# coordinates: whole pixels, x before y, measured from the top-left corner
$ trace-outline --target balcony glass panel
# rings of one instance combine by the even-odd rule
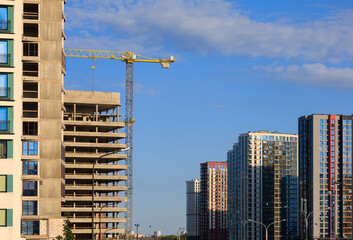
[[[5,107],[0,107],[0,131],[7,131],[8,129],[8,120],[7,116],[8,116],[7,110],[9,110]]]
[[[13,33],[13,6],[7,6],[1,5],[0,8],[0,33]]]
[[[8,28],[8,8],[6,7],[0,7],[0,30],[7,30]]]
[[[7,64],[8,62],[8,42],[6,41],[0,41],[0,64]]]

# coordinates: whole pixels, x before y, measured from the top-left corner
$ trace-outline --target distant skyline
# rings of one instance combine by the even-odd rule
[[[161,230],[163,234],[176,234],[178,227],[185,227],[185,181],[199,177],[200,163],[208,161],[226,161],[226,153],[237,139],[237,134],[250,131],[265,130],[287,133],[297,133],[297,123],[300,116],[315,113],[352,114],[353,67],[353,2],[348,0],[335,1],[321,0],[306,1],[300,0],[294,2],[274,0],[264,1],[246,0],[233,1],[217,0],[142,0],[138,1],[108,0],[97,1],[89,0],[67,1],[65,12],[67,18],[65,47],[104,50],[129,51],[152,57],[164,57],[175,56],[176,60],[167,71],[156,64],[135,64],[134,73],[135,86],[134,117],[137,121],[134,126],[134,200],[133,223],[140,223],[139,233],[148,234],[150,230]],[[124,100],[125,64],[114,60],[96,60],[94,78],[96,91],[120,91]],[[92,74],[90,59],[68,58],[65,89],[91,90]]]

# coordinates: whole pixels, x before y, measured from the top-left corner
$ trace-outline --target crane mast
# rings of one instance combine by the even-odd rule
[[[162,66],[162,68],[169,68],[169,64],[175,61],[174,56],[167,59],[160,58],[158,59],[144,56],[130,52],[106,51],[94,50],[72,49],[64,49],[65,57],[73,57],[90,58],[91,60],[100,59],[113,59],[120,60],[126,63],[126,76],[125,99],[125,130],[126,136],[125,141],[126,147],[130,150],[127,150],[127,157],[126,161],[127,165],[127,189],[128,189],[126,194],[127,198],[127,202],[126,206],[127,210],[126,215],[125,234],[130,238],[132,230],[132,205],[133,197],[132,199],[133,191],[133,121],[134,123],[133,114],[133,66],[134,62],[160,63]]]
[[[133,189],[133,62],[126,61],[126,77],[125,100],[125,126],[126,140],[125,138],[126,147],[130,148],[127,152],[127,185],[128,189],[126,194],[128,199],[127,203],[126,222],[125,229],[126,227],[126,234],[130,234],[132,230],[132,205],[133,197],[132,199]]]

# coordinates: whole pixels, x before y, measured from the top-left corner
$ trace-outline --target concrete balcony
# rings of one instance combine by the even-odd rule
[[[116,138],[121,139],[126,137],[126,134],[124,133],[118,133],[100,132],[90,132],[72,131],[65,131],[64,134],[64,136],[72,136],[93,137],[101,137],[112,138]]]
[[[74,234],[90,234],[92,230],[90,229],[92,228],[73,228],[72,231]],[[110,233],[117,233],[124,234],[125,232],[125,230],[123,229],[113,229],[109,230],[109,229],[102,228],[101,231],[103,234],[106,230],[107,231]],[[100,230],[98,229],[94,229],[94,233],[99,234]]]
[[[67,125],[85,126],[99,126],[103,127],[105,126],[110,128],[113,127],[123,128],[126,125],[122,122],[118,122],[100,121],[78,121],[68,120],[64,120],[64,124]]]
[[[91,206],[87,206],[89,205],[85,206],[71,207],[62,207],[62,212],[91,212],[92,210]],[[96,212],[126,212],[127,210],[126,208],[112,207],[105,207],[101,209],[100,207],[95,207],[94,210]]]
[[[98,190],[105,191],[127,191],[128,188],[125,186],[96,186],[94,187],[95,191],[100,191]],[[66,192],[68,190],[77,190],[88,191],[92,190],[92,186],[90,185],[66,185],[65,188]]]
[[[95,196],[94,199],[95,202],[107,202],[105,201],[112,202],[125,202],[127,201],[127,197],[109,196]],[[82,196],[78,195],[74,196],[66,195],[65,198],[66,202],[71,201],[77,202],[82,201],[88,202],[93,200],[91,195],[84,195]]]
[[[95,169],[99,170],[100,169],[120,170],[125,170],[127,169],[127,165],[111,164],[96,164],[95,167]],[[73,164],[69,163],[71,164],[66,163],[68,164],[65,164],[65,168],[70,169],[92,169],[93,165],[94,164],[78,164],[80,163]]]
[[[85,158],[96,159],[100,157],[100,156],[104,154],[104,153],[99,154],[93,153],[89,153],[75,152],[77,153],[71,152],[66,152],[65,154],[65,158]],[[126,159],[127,157],[127,155],[125,154],[113,154],[106,156],[101,159]]]
[[[65,146],[67,147],[84,148],[99,148],[104,149],[102,148],[115,149],[122,149],[126,148],[126,144],[108,143],[104,143],[80,142],[65,142]]]
[[[106,217],[102,217],[101,220],[102,223],[122,223],[126,222],[126,219],[124,218]],[[89,217],[84,217],[80,218],[69,218],[70,222],[73,223],[91,223],[92,221],[93,220]],[[94,218],[94,222],[98,223],[100,222],[100,218],[98,217],[99,218]]]
[[[95,174],[94,176],[95,180],[127,180],[127,176],[117,175],[99,175]],[[85,173],[87,174],[67,174],[65,175],[65,179],[78,179],[88,180],[92,179],[92,175],[89,173]]]

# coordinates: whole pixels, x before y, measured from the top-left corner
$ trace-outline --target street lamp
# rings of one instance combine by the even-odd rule
[[[276,223],[278,223],[286,221],[286,219],[283,219],[279,221],[275,221],[267,225],[267,226],[261,222],[255,221],[251,219],[248,219],[249,222],[253,222],[259,224],[261,224],[264,228],[265,226],[266,234],[266,240],[268,240],[268,228],[272,225]]]
[[[141,226],[139,224],[135,224],[135,225],[137,229],[137,240],[139,239],[138,231],[138,227]]]
[[[94,240],[95,240],[94,227],[94,186],[94,178],[95,166],[96,162],[99,162],[100,159],[106,156],[114,154],[118,152],[126,151],[130,149],[132,147],[130,147],[123,149],[119,150],[115,150],[104,154],[100,156],[96,159],[96,161],[93,161],[92,172],[92,206],[92,215],[91,213],[92,219],[92,224],[91,239]]]
[[[101,239],[101,227],[102,229],[101,220],[101,216],[102,214],[101,213],[103,208],[106,207],[111,206],[115,206],[111,204],[105,204],[107,205],[103,205],[100,209],[100,213],[99,216],[100,220],[99,229],[99,239]]]
[[[310,212],[307,216],[304,212],[301,212],[301,214],[304,214],[305,220],[305,239],[308,240],[308,221],[309,217],[313,214],[314,211]]]

